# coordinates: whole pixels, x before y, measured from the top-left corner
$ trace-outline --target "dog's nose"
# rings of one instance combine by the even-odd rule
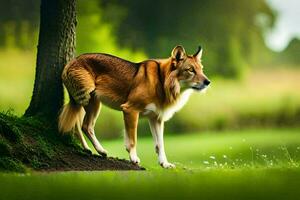
[[[205,79],[203,83],[204,83],[204,85],[208,86],[210,83],[211,82],[207,79]]]

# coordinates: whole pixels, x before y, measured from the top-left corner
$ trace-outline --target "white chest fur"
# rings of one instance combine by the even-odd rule
[[[182,93],[175,103],[169,106],[162,109],[159,108],[153,103],[148,104],[145,108],[145,112],[143,114],[147,115],[148,113],[153,112],[157,114],[159,118],[163,121],[167,121],[168,120],[178,111],[185,105],[189,98],[193,90],[192,89],[188,89],[183,92]]]

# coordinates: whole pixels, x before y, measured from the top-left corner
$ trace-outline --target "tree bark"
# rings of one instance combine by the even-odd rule
[[[61,75],[64,66],[70,59],[74,57],[75,51],[75,31],[77,22],[76,19],[76,0],[41,0],[40,21],[40,28],[38,45],[36,71],[33,93],[30,104],[25,113],[25,116],[41,116],[51,120],[56,120],[59,111],[63,104],[64,96]]]

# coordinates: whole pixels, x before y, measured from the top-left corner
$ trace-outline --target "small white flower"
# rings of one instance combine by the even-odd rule
[[[203,161],[204,164],[208,165],[210,163],[207,161]]]
[[[226,159],[228,157],[226,155],[222,155],[224,156],[222,157]]]
[[[214,160],[215,160],[215,156],[210,156],[209,158],[213,159]]]

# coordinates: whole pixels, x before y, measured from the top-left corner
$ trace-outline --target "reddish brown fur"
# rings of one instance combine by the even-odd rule
[[[178,76],[179,72],[186,70],[181,68],[181,71],[172,71],[171,67],[174,67],[174,63],[172,63],[172,58],[166,59],[150,60],[139,63],[134,63],[112,56],[104,54],[83,54],[74,60],[68,65],[66,67],[63,74],[63,80],[69,92],[73,91],[72,86],[76,91],[81,90],[88,90],[90,93],[101,94],[101,97],[106,104],[114,109],[123,110],[122,107],[127,108],[132,106],[135,110],[142,111],[147,103],[154,102],[158,105],[165,106],[175,101],[180,93],[179,81],[186,78],[186,74],[183,72]],[[193,79],[194,82],[198,81],[198,82],[202,81],[206,78],[203,74],[201,65],[197,63],[194,57],[188,56],[186,62],[194,66],[198,74],[202,74],[202,76],[195,76]],[[69,94],[74,98],[76,94]],[[73,79],[74,81],[69,81],[69,79]],[[76,103],[81,104],[81,102],[77,102]],[[125,102],[126,104],[121,107]]]

